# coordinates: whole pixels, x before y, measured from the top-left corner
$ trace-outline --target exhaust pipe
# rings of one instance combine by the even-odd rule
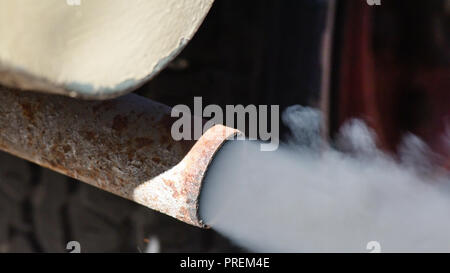
[[[215,154],[227,140],[239,134],[239,131],[222,125],[216,125],[205,132],[198,141],[174,141],[171,135],[171,126],[174,120],[169,107],[132,94],[111,100],[103,101],[84,101],[61,96],[56,96],[12,90],[0,86],[0,149],[7,152],[133,201],[198,227],[206,227],[200,218],[198,210],[199,195],[205,173]]]

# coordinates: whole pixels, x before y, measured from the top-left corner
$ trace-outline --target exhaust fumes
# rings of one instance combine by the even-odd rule
[[[406,137],[400,149],[400,161],[394,159],[376,148],[374,133],[362,121],[354,120],[343,126],[335,148],[328,147],[321,141],[320,134],[321,115],[319,111],[294,105],[284,113],[283,120],[292,131],[289,141],[274,152],[261,152],[257,141],[229,141],[216,156],[207,172],[200,198],[200,215],[204,222],[249,250],[267,252],[368,252],[376,243],[378,250],[385,252],[433,252],[450,251],[450,210],[449,173],[445,170],[434,171],[432,176],[428,159],[434,155],[420,139],[411,135]]]

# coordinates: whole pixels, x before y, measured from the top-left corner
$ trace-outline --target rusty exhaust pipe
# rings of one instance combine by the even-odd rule
[[[199,217],[198,207],[200,188],[207,168],[215,154],[225,141],[237,135],[239,131],[218,124],[206,131],[198,141],[174,141],[171,135],[171,127],[173,119],[169,107],[132,94],[108,101],[85,101],[64,97],[12,90],[0,86],[0,149],[7,152],[105,190],[176,218],[189,224],[200,227],[206,227]]]

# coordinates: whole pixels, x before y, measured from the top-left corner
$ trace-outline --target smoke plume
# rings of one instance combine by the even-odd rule
[[[200,213],[205,222],[243,247],[251,251],[266,252],[368,252],[368,242],[378,241],[382,252],[450,252],[450,176],[448,171],[435,169],[429,162],[435,156],[423,141],[413,135],[406,135],[399,151],[399,159],[395,159],[376,148],[376,135],[361,120],[352,120],[343,126],[333,148],[322,142],[320,135],[321,113],[315,109],[292,105],[283,115],[283,122],[291,128],[290,139],[275,152],[260,152],[258,142],[246,141],[229,141],[220,151],[208,171],[201,196]],[[443,137],[450,141],[450,133]]]

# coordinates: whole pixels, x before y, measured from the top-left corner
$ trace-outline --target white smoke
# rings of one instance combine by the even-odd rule
[[[450,176],[448,171],[435,169],[429,162],[435,156],[421,139],[411,135],[406,136],[400,151],[400,161],[394,159],[376,148],[375,133],[358,119],[344,125],[335,144],[339,150],[327,146],[320,138],[320,111],[299,106],[293,106],[284,113],[283,120],[291,129],[292,134],[288,143],[275,152],[260,152],[258,143],[247,141],[229,141],[218,154],[208,172],[201,196],[200,209],[201,217],[215,229],[251,251],[272,252],[367,252],[367,244],[372,241],[380,242],[382,252],[450,252]]]

